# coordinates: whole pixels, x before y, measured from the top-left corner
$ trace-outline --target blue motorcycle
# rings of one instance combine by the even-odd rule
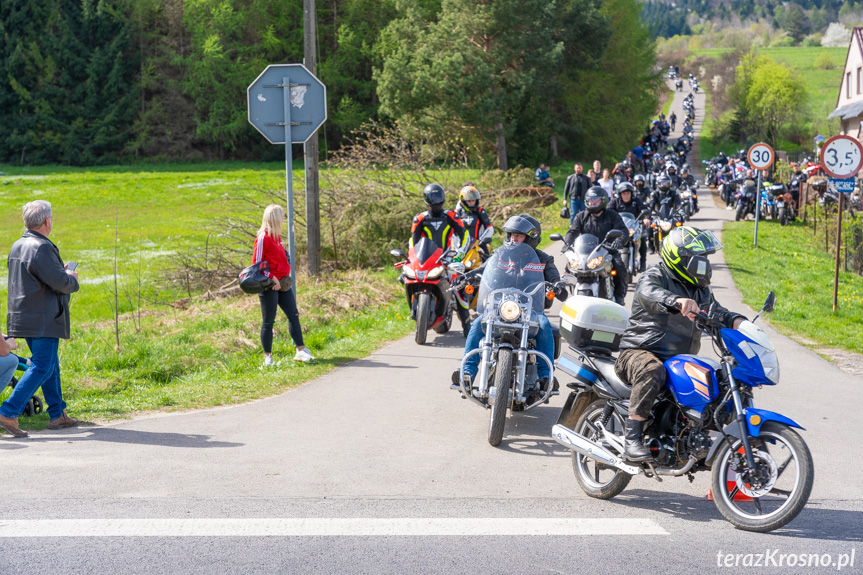
[[[686,476],[692,481],[695,472],[711,470],[713,499],[722,516],[737,527],[746,531],[767,532],[786,525],[798,515],[807,502],[814,482],[813,459],[804,441],[794,429],[802,426],[782,415],[753,407],[753,388],[778,384],[779,366],[776,351],[764,332],[753,323],[761,313],[773,311],[776,295],[771,291],[763,308],[752,322],[743,321],[736,330],[725,328],[708,313],[699,312],[694,326],[712,338],[722,361],[694,355],[676,355],[665,362],[668,382],[653,406],[652,419],[646,422],[644,442],[654,459],[634,464],[624,458],[624,439],[631,387],[616,376],[610,350],[592,346],[561,355],[557,367],[577,380],[557,424],[551,432],[556,441],[571,450],[575,479],[588,496],[608,500],[624,490],[633,476],[642,473],[659,481],[665,476]]]

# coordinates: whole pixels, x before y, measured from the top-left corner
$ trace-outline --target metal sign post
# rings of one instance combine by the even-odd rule
[[[854,178],[863,165],[863,147],[856,139],[849,136],[839,135],[828,140],[821,149],[820,158],[821,167],[830,176],[829,185],[839,195],[837,222],[836,254],[835,261],[833,299],[833,311],[838,310],[838,288],[841,242],[841,225],[843,206],[843,195],[854,191]]]
[[[326,88],[312,73],[301,64],[278,64],[268,66],[247,89],[248,115],[249,122],[272,144],[285,144],[285,149],[288,229],[292,287],[295,282],[296,259],[295,254],[293,182],[292,165],[292,143],[305,143],[327,118],[326,103]]]
[[[752,168],[758,170],[755,205],[754,245],[757,247],[759,217],[760,217],[761,195],[762,171],[768,168],[773,164],[775,157],[774,150],[768,145],[762,142],[753,145],[749,150],[747,155],[747,159]]]

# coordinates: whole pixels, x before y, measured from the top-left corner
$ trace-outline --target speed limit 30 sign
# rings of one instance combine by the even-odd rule
[[[839,135],[828,140],[822,147],[820,158],[820,163],[825,172],[831,177],[839,179],[846,179],[854,177],[858,172],[863,164],[863,148],[857,140],[849,136]]]
[[[753,169],[763,170],[768,168],[773,164],[775,156],[774,151],[771,146],[765,143],[757,143],[750,148],[747,155],[748,162]]]

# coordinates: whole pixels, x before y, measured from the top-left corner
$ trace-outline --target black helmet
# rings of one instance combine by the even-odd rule
[[[633,178],[633,182],[635,186],[637,186],[640,181],[642,184],[646,184],[646,182],[645,178],[642,174],[638,174]]]
[[[721,250],[723,246],[712,232],[687,226],[681,226],[673,229],[663,240],[660,251],[661,258],[665,266],[684,283],[689,284],[702,288],[707,287],[710,283],[712,272],[711,266],[706,256]]]
[[[541,231],[538,226],[538,222],[529,216],[517,215],[509,218],[504,225],[503,228],[506,233],[505,241],[509,242],[513,233],[525,235],[528,246],[531,240],[536,239],[536,243],[538,243]]]
[[[521,214],[521,218],[522,217],[526,219],[533,224],[536,230],[536,235],[527,234],[526,244],[535,249],[537,248],[538,244],[541,239],[541,235],[542,231],[540,222],[532,216],[525,214]]]
[[[617,186],[616,191],[620,197],[625,191],[631,193],[631,198],[635,196],[635,188],[632,183],[626,182],[622,182]]]
[[[430,211],[434,213],[438,213],[442,211],[445,200],[445,193],[444,188],[439,184],[434,183],[426,185],[423,192],[425,198],[425,202],[429,208]]]
[[[660,191],[665,192],[670,191],[671,183],[671,178],[667,175],[661,175],[657,180],[657,187]]]
[[[586,193],[584,198],[586,209],[589,213],[594,214],[602,212],[607,206],[609,199],[607,192],[600,186],[592,186]]]

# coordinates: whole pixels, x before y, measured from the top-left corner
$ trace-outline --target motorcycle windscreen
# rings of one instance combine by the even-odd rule
[[[540,263],[539,259],[534,249],[524,243],[519,244],[507,242],[493,252],[487,263],[482,275],[478,296],[477,310],[480,315],[484,313],[487,294],[499,289],[513,288],[526,292],[532,291],[538,283],[544,283],[544,264]],[[535,313],[543,313],[545,289],[540,289],[531,297],[531,304]]]
[[[635,216],[629,212],[619,212],[619,213],[625,224],[628,229],[633,230],[636,228],[637,224]]]
[[[578,236],[573,245],[573,251],[578,254],[582,262],[586,261],[586,259],[600,243],[597,237],[589,233],[585,233]]]
[[[419,264],[424,267],[429,259],[438,257],[438,252],[442,251],[440,247],[432,240],[426,237],[422,237],[414,246],[414,250]]]

